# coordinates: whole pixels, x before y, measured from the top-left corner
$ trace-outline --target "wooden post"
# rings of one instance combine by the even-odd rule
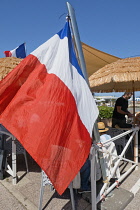
[[[134,137],[134,162],[138,163],[138,131],[137,131]],[[138,170],[138,166],[136,166],[136,170]]]

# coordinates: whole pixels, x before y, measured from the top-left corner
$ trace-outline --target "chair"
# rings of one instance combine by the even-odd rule
[[[4,150],[5,144],[5,142],[2,134],[0,134],[0,180],[3,180],[4,176],[4,174],[6,166],[6,151]]]
[[[123,136],[114,141],[116,148],[119,149],[120,153],[122,150],[122,148],[124,148],[128,140],[127,141],[126,136]],[[112,138],[121,134],[124,133],[124,130],[117,128],[111,128],[111,126],[107,132]],[[131,144],[131,150],[133,153],[132,145],[132,141]]]
[[[0,138],[1,136],[0,140],[2,145],[3,143],[3,150],[5,151],[6,157],[5,164],[5,168],[4,170],[12,176],[13,176],[13,179],[15,179],[14,175],[14,171],[16,174],[16,162],[12,160],[12,166],[11,168],[10,164],[8,160],[8,157],[12,155],[14,152],[15,154],[13,155],[23,154],[25,159],[25,161],[27,172],[29,171],[28,168],[27,156],[26,151],[17,139],[15,139],[13,135],[5,129],[4,128],[4,132],[1,128],[0,133]],[[16,146],[16,151],[13,151],[13,145],[12,147],[13,142],[13,140]]]
[[[15,141],[16,147],[16,155],[23,154],[24,156],[26,168],[27,174],[29,171],[27,157],[27,153],[23,146],[21,144],[17,139],[13,140]],[[8,156],[12,154],[12,142],[13,141],[10,140],[6,141],[6,143],[5,148]]]
[[[46,185],[50,186],[50,190],[53,191],[51,190],[55,190],[53,185],[44,171],[42,169],[41,178],[41,184],[40,193],[39,206],[38,210],[42,210],[42,204],[43,200],[44,188]],[[72,204],[72,210],[75,210],[75,206],[74,195],[72,186],[72,182],[69,187],[70,191],[71,200]]]

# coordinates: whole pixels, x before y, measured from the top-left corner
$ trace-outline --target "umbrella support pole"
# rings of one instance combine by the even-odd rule
[[[136,134],[134,138],[134,160],[138,165],[138,132],[136,132]],[[138,170],[138,166],[134,169]]]
[[[133,110],[134,120],[135,118],[135,97],[134,84],[134,80],[132,84],[133,92]]]
[[[138,163],[138,132],[135,136],[134,143],[134,161]],[[133,90],[133,116],[134,114],[133,119],[134,117],[133,121],[135,122],[135,92],[134,81],[132,82]],[[136,171],[138,168],[139,167],[136,167]]]

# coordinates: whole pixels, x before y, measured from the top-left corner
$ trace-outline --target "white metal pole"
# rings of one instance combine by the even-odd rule
[[[16,141],[15,143],[16,138],[14,137],[12,137],[12,163],[13,177],[13,185],[17,184],[17,173],[16,158]]]
[[[129,170],[127,171],[114,183],[102,194],[104,195],[100,195],[97,200],[97,203],[110,192],[115,188],[118,184],[119,183],[123,180],[124,180],[125,176],[126,178],[130,172],[136,167],[136,165],[132,165],[131,168],[127,169]]]
[[[90,155],[91,153],[91,187],[92,191],[91,196],[92,204],[92,208],[93,210],[96,209],[96,152],[95,147],[92,147],[91,150]]]
[[[72,210],[76,210],[75,202],[74,198],[74,194],[73,190],[72,181],[69,186],[71,199],[72,206]]]

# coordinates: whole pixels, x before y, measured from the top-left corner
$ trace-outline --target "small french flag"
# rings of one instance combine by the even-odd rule
[[[7,57],[11,57],[24,58],[26,57],[26,54],[25,43],[22,44],[16,48],[10,51],[4,51],[5,56]]]

